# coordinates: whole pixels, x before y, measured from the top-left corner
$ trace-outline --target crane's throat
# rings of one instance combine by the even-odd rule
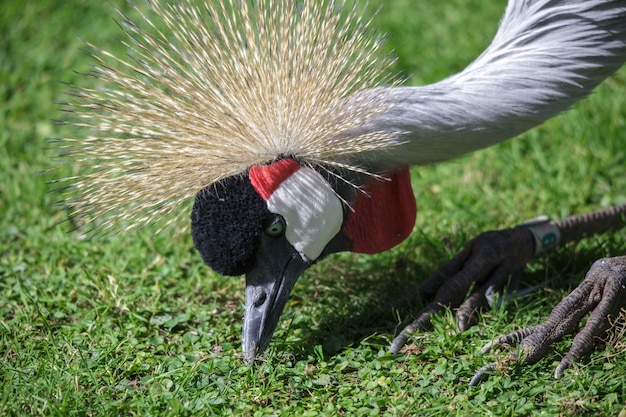
[[[373,178],[367,183],[352,205],[352,211],[348,213],[342,231],[351,242],[353,252],[372,254],[387,250],[397,245],[407,238],[412,231],[415,223],[417,208],[410,180],[409,168],[404,168],[385,175],[385,180]]]

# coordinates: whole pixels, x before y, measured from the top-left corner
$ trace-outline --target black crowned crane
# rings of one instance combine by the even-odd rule
[[[97,89],[76,88],[68,108],[76,124],[91,133],[86,138],[66,139],[63,152],[78,169],[78,175],[64,180],[73,196],[66,201],[82,224],[90,223],[97,234],[161,220],[176,221],[175,209],[195,197],[191,214],[191,228],[194,244],[206,264],[223,275],[247,275],[243,351],[250,362],[267,347],[293,286],[304,270],[329,254],[341,251],[372,253],[384,251],[403,241],[413,229],[416,210],[407,167],[444,161],[504,141],[538,125],[565,110],[617,70],[626,61],[626,0],[510,0],[492,44],[463,71],[433,85],[405,88],[389,73],[393,60],[381,51],[381,42],[357,10],[339,1],[244,0],[178,1],[168,5],[162,0],[151,0],[151,11],[135,22],[123,15],[121,25],[127,34],[128,57],[121,58],[90,45],[97,66],[92,73],[101,83]],[[446,307],[457,307],[457,322],[462,330],[472,324],[474,310],[485,306],[487,290],[503,290],[510,275],[520,271],[534,254],[583,235],[623,226],[624,206],[612,210],[561,222],[544,221],[480,236],[429,280],[428,286],[436,292],[435,300],[395,339],[391,350],[397,353],[413,330],[428,326],[431,315]],[[555,341],[575,331],[584,314],[592,314],[555,372],[559,374],[593,347],[593,340],[610,326],[609,318],[626,306],[626,256],[598,261],[578,288],[555,308],[545,323],[507,335],[493,343],[520,343],[526,362],[538,361]]]

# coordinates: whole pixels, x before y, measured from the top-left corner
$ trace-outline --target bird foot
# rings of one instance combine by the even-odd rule
[[[559,378],[574,363],[580,360],[582,356],[593,350],[597,341],[605,336],[607,331],[611,329],[613,321],[626,307],[626,256],[600,259],[593,264],[582,283],[555,307],[546,321],[533,327],[514,331],[487,344],[482,348],[481,353],[487,353],[492,347],[506,345],[520,347],[520,353],[508,354],[508,361],[530,364],[536,363],[548,353],[551,345],[559,341],[566,335],[576,333],[569,351],[562,359],[554,371],[554,377]],[[489,364],[476,372],[470,383],[476,385],[486,378],[489,371],[495,368],[495,364]],[[578,330],[579,324],[587,313],[591,313],[583,328]]]
[[[390,346],[391,353],[398,353],[414,332],[430,328],[432,316],[447,308],[456,308],[456,320],[458,328],[463,331],[476,323],[476,313],[489,307],[490,293],[502,291],[509,281],[509,288],[514,288],[524,267],[533,255],[534,243],[532,234],[523,226],[510,229],[483,233],[471,241],[463,250],[420,285],[419,290],[422,296],[434,296],[434,300],[420,312],[415,320],[403,329]],[[507,367],[514,364],[533,364],[546,356],[551,346],[567,335],[576,333],[570,349],[555,369],[554,376],[558,378],[574,363],[580,360],[582,356],[593,350],[598,339],[603,337],[612,326],[612,322],[626,307],[626,256],[600,259],[593,264],[582,283],[555,307],[546,321],[533,327],[517,330],[486,344],[480,352],[485,353],[497,345],[519,346],[519,350],[500,361]],[[477,371],[469,384],[475,385],[487,378],[491,371],[497,367],[495,363],[490,363]],[[580,324],[586,314],[590,314],[584,326],[579,330]]]
[[[456,308],[456,320],[458,328],[463,331],[476,324],[476,313],[489,307],[491,295],[495,292],[501,292],[509,282],[509,287],[514,287],[527,262],[533,255],[534,247],[533,236],[525,227],[486,232],[473,239],[463,250],[420,285],[419,292],[425,298],[434,298],[432,302],[421,311],[413,322],[404,328],[400,334],[393,341],[390,349],[392,353],[398,353],[413,332],[430,328],[432,316],[447,308]]]

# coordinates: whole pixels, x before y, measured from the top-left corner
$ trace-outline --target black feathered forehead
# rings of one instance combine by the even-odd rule
[[[260,239],[266,223],[271,216],[266,204],[253,187],[246,172],[245,174],[229,177],[200,191],[196,196],[191,215],[191,227],[194,244],[206,264],[217,272],[223,275],[240,275],[245,273],[251,268],[260,243]]]

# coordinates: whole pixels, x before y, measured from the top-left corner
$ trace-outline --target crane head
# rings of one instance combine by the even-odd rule
[[[385,250],[404,240],[411,231],[415,217],[415,202],[406,170],[398,171],[381,180],[374,180],[365,184],[362,192],[342,192],[315,169],[302,165],[292,158],[284,158],[267,165],[255,165],[243,174],[230,177],[197,193],[191,217],[192,233],[195,246],[208,266],[223,275],[246,275],[246,296],[242,346],[245,360],[251,361],[267,347],[295,283],[306,268],[326,255],[341,251],[373,253]]]

